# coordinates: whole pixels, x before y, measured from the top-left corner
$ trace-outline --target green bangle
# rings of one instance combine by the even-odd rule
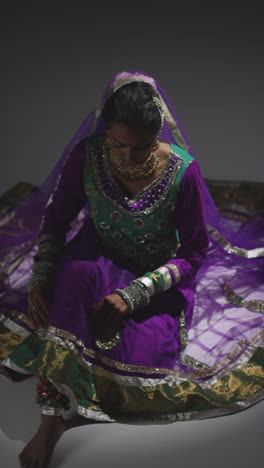
[[[149,278],[151,280],[154,287],[155,295],[158,291],[158,286],[157,282],[152,276],[152,272],[147,272],[142,276]]]
[[[146,272],[143,276],[150,278],[152,281],[155,289],[155,293],[157,293],[165,289],[165,282],[162,273],[158,272],[159,271],[155,271],[153,272]]]
[[[157,279],[158,276],[158,280],[159,292],[164,290],[165,288],[165,282],[164,277],[162,273],[156,270],[156,271],[153,272],[153,273]]]

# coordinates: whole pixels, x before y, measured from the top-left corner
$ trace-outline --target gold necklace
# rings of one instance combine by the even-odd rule
[[[108,147],[108,156],[110,167],[114,175],[118,175],[122,176],[130,181],[136,180],[140,180],[149,178],[155,171],[159,163],[159,158],[155,152],[151,152],[146,159],[142,164],[138,164],[133,167],[124,167],[122,164],[121,159],[116,156],[112,151],[111,147]]]

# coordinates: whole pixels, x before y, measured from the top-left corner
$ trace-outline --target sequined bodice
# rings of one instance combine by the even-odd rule
[[[102,252],[106,255],[117,260],[131,269],[144,272],[148,269],[152,270],[176,256],[179,243],[179,237],[175,225],[175,220],[180,180],[187,167],[193,159],[186,151],[179,148],[175,145],[171,145],[171,151],[164,169],[160,176],[136,195],[133,199],[129,199],[123,192],[121,187],[111,175],[107,154],[107,148],[105,144],[105,135],[98,135],[86,139],[86,161],[84,178],[85,188],[89,201],[91,214]]]

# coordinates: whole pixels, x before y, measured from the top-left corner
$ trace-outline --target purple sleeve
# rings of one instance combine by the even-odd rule
[[[176,216],[176,226],[178,230],[181,244],[177,252],[177,258],[172,259],[166,263],[174,264],[179,270],[181,281],[185,282],[194,278],[205,257],[209,243],[207,229],[204,212],[204,205],[201,182],[201,174],[197,161],[193,161],[186,170],[181,180],[179,194],[179,201]]]
[[[49,235],[59,245],[64,245],[66,237],[66,235],[70,228],[70,223],[83,207],[87,201],[84,185],[83,176],[85,161],[85,145],[83,141],[80,141],[75,147],[70,154],[61,172],[61,176],[58,180],[57,185],[46,206],[41,228],[39,234],[38,238],[42,239]]]

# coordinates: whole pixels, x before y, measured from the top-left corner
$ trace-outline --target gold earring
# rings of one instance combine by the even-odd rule
[[[153,143],[152,144],[150,149],[152,153],[153,152],[154,152],[158,149],[159,145],[159,141],[156,137]]]

